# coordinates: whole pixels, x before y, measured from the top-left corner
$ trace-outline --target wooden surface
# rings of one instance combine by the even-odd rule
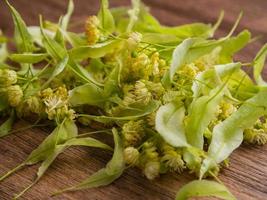
[[[105,165],[111,155],[98,150],[86,148],[71,148],[59,156],[38,184],[37,184],[21,198],[26,200],[39,199],[105,200],[127,199],[134,200],[154,200],[158,199],[165,200],[169,200],[174,199],[175,194],[179,187],[194,178],[192,175],[164,175],[155,181],[151,182],[145,179],[137,169],[130,169],[117,181],[108,187],[86,190],[64,194],[57,197],[50,197],[50,194],[54,191],[77,183]],[[267,39],[267,0],[223,0],[185,0],[146,0],[145,3],[150,6],[153,14],[157,16],[162,23],[169,25],[174,25],[199,21],[208,22],[214,22],[218,15],[220,10],[224,9],[226,14],[225,19],[218,32],[219,35],[226,34],[235,20],[240,11],[244,10],[244,16],[238,29],[239,30],[246,28],[252,31],[254,36],[262,35],[261,39],[249,45],[237,58],[243,61],[250,61],[254,56],[259,48]],[[230,189],[235,194],[238,199],[245,200],[255,199],[259,200],[263,200],[267,199],[267,145],[263,147],[252,147],[245,144],[231,155],[231,164],[229,168],[222,171],[220,178]],[[32,150],[37,147],[48,134],[46,130],[35,128],[12,135],[0,140],[0,175],[23,161]],[[22,14],[28,24],[31,25],[38,23],[38,14],[42,14],[46,19],[57,20],[58,16],[65,12],[67,1],[44,0],[40,1],[36,0],[29,1],[23,0],[9,0]],[[36,170],[38,166],[35,166],[23,169],[0,184],[0,199],[3,200],[11,199],[13,194],[20,191],[33,180]],[[82,29],[81,23],[87,16],[96,12],[99,6],[98,0],[75,0],[76,8],[72,22],[76,22],[72,29],[78,30]],[[10,15],[4,2],[0,0],[0,28],[6,33],[11,34],[13,29]],[[120,5],[130,3],[127,1],[111,1],[112,6]],[[15,127],[16,128],[27,126],[27,122],[18,122]]]

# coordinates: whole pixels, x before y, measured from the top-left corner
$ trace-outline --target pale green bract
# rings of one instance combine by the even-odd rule
[[[188,146],[188,145],[185,134],[183,121],[185,114],[185,110],[183,104],[182,106],[180,102],[174,102],[167,104],[160,107],[157,112],[155,122],[155,127],[158,132],[163,138],[166,141],[170,144],[175,147],[184,147]]]
[[[213,163],[213,160],[215,163],[219,163],[226,159],[237,147],[239,147],[243,140],[243,133],[244,129],[250,127],[254,124],[257,119],[266,114],[266,110],[267,102],[266,104],[267,92],[267,88],[262,88],[260,92],[253,97],[248,100],[244,102],[242,106],[228,118],[214,127],[212,135],[213,135],[209,148],[208,153],[209,158],[205,160],[202,166],[201,172],[201,176],[205,174],[209,169]]]
[[[186,200],[192,197],[208,197],[206,196],[213,197],[217,197],[226,200],[236,200],[236,199],[228,190],[224,185],[218,183],[213,181],[201,180],[195,180],[183,186],[179,191],[176,196],[176,200]]]

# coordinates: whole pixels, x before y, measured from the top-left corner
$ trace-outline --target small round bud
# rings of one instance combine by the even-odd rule
[[[42,104],[41,100],[37,97],[36,96],[32,96],[28,98],[25,103],[26,103],[27,106],[29,110],[33,113],[34,113],[38,114],[42,112]]]
[[[145,166],[144,173],[146,177],[150,180],[152,180],[156,178],[158,175],[159,177],[160,167],[160,162],[154,161],[150,162],[147,162]]]
[[[123,153],[125,162],[130,165],[132,165],[136,164],[139,158],[139,152],[136,148],[132,147],[128,147],[126,148],[125,148]]]
[[[0,69],[0,85],[9,86],[16,83],[17,81],[17,75],[15,71],[7,69]]]
[[[93,44],[97,43],[100,37],[100,32],[98,28],[98,27],[100,23],[97,17],[95,16],[91,16],[86,20],[85,27],[85,32],[87,39],[89,45],[93,45]]]
[[[8,101],[10,105],[10,106],[14,107],[18,106],[21,101],[23,96],[23,92],[20,86],[19,85],[15,85],[13,86],[9,86],[7,90]]]
[[[142,35],[140,33],[136,32],[132,32],[129,36],[128,40],[127,41],[128,48],[131,49],[131,50],[136,48],[138,44],[139,43],[140,43],[142,39]]]

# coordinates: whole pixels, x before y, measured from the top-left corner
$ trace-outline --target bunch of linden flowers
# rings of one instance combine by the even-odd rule
[[[113,151],[113,157],[105,167],[75,186],[56,192],[58,194],[68,191],[107,185],[116,180],[129,166],[141,169],[146,178],[152,180],[166,173],[193,173],[200,179],[191,182],[180,189],[176,196],[177,200],[206,195],[229,199],[236,199],[219,180],[217,176],[221,168],[228,167],[230,154],[244,142],[254,145],[264,145],[267,141],[266,101],[267,95],[266,83],[261,76],[267,51],[266,44],[250,63],[235,62],[232,57],[252,40],[250,34],[246,29],[233,37],[236,26],[241,18],[241,14],[227,36],[217,39],[212,38],[223,18],[223,12],[214,25],[196,23],[173,27],[163,26],[150,14],[147,7],[138,0],[132,0],[132,8],[124,7],[109,9],[108,0],[102,0],[100,9],[97,16],[89,16],[85,21],[85,33],[75,33],[68,30],[68,25],[73,9],[73,1],[69,2],[68,12],[56,23],[44,20],[40,16],[40,26],[27,26],[17,11],[7,2],[13,17],[15,26],[14,40],[16,48],[16,52],[8,52],[7,47],[8,39],[0,32],[0,115],[3,120],[0,130],[0,137],[13,133],[12,126],[16,119],[35,119],[37,125],[44,121],[52,121],[55,127],[52,133],[19,165],[1,177],[0,181],[25,166],[41,163],[35,181],[14,198],[19,198],[39,180],[59,154],[71,146],[88,146]],[[103,132],[114,137],[114,149],[105,143],[108,137],[103,142],[94,138],[90,135]],[[242,70],[242,66],[253,66],[253,80]],[[88,126],[89,133],[78,134],[77,124]],[[205,180],[206,177],[212,177],[217,181]]]

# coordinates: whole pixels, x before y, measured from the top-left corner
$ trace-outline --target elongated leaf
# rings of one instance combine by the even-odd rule
[[[98,58],[102,57],[108,53],[114,51],[114,48],[119,46],[121,43],[121,42],[116,40],[114,41],[110,41],[100,44],[101,45],[97,44],[92,46],[82,46],[71,49],[69,52],[70,57],[75,60],[81,60],[89,58]]]
[[[163,78],[162,83],[166,86],[170,86],[171,83],[174,75],[179,68],[184,64],[185,58],[190,48],[193,44],[193,40],[191,39],[187,39],[182,42],[182,43],[177,46],[173,52],[172,56],[172,60],[170,68],[165,74]]]
[[[98,86],[104,86],[102,85],[104,84],[100,83],[94,79],[93,75],[88,72],[85,68],[76,62],[72,60],[69,57],[68,67],[72,70],[74,74],[78,76],[84,83],[90,83],[94,84]]]
[[[226,159],[232,152],[234,150],[239,147],[243,140],[243,133],[244,129],[252,126],[255,122],[258,119],[266,113],[267,101],[266,102],[267,94],[267,88],[262,88],[260,92],[253,97],[246,101],[240,108],[224,121],[214,127],[212,135],[213,135],[209,148],[208,153],[209,157],[204,163],[201,170],[202,175],[207,172],[213,163],[219,163]]]
[[[61,28],[66,31],[70,20],[72,14],[74,9],[74,5],[73,0],[69,0],[68,8],[67,13],[63,16],[61,24]]]
[[[220,77],[221,79],[232,74],[237,70],[241,68],[241,63],[239,62],[235,63],[230,63],[218,65],[215,65],[214,67],[217,73]]]
[[[121,64],[120,62],[119,65],[115,67],[109,75],[106,81],[105,80],[104,89],[104,95],[108,97],[112,96],[115,93],[119,91],[120,80]]]
[[[142,41],[147,43],[154,44],[173,44],[173,43],[177,45],[178,44],[183,41],[183,40],[174,35],[162,33],[145,33],[144,35],[143,33]]]
[[[8,56],[7,44],[6,43],[2,43],[2,45],[0,42],[0,64],[6,60]]]
[[[31,52],[35,49],[34,48],[31,36],[28,31],[25,23],[18,12],[16,10],[13,6],[11,6],[9,2],[6,0],[7,3],[12,13],[12,15],[15,27],[15,36],[16,46],[18,50],[20,53],[27,52]]]
[[[37,63],[44,60],[48,55],[49,54],[43,53],[38,53],[34,54],[30,53],[25,53],[23,54],[11,54],[9,57],[11,60],[19,63]]]
[[[103,89],[99,88],[99,87],[92,83],[87,83],[87,84],[80,86],[77,87],[70,91],[70,97],[69,101],[72,106],[84,105],[85,104],[89,105],[102,106],[106,99],[103,95]]]
[[[6,109],[6,107],[7,109],[9,105],[8,102],[7,97],[0,92],[1,97],[0,100],[0,112]]]
[[[69,58],[67,55],[66,57],[64,57],[62,61],[58,63],[59,64],[55,66],[51,74],[50,73],[50,78],[46,81],[42,87],[44,88],[48,86],[51,81],[62,72],[63,72],[67,65]]]
[[[82,182],[76,186],[62,191],[77,190],[83,189],[87,188],[90,188],[108,185],[120,177],[123,172],[125,164],[124,162],[123,155],[123,149],[122,142],[118,134],[116,129],[113,129],[114,141],[115,145],[114,149],[114,153],[112,159],[107,163],[106,167],[98,171]]]
[[[226,42],[222,44],[222,49],[220,53],[220,57],[219,62],[222,63],[232,62],[232,58],[235,53],[239,51],[247,45],[251,38],[251,35],[249,31],[245,30],[244,30],[235,37],[229,38]]]
[[[46,157],[51,155],[51,154],[54,150],[56,145],[64,143],[68,139],[76,136],[78,131],[76,126],[74,122],[69,120],[67,120],[62,124],[61,124],[55,128],[53,132],[32,152],[28,157],[25,162],[27,165],[31,165],[44,160],[48,158]]]
[[[192,197],[217,197],[226,200],[236,200],[236,199],[228,190],[225,186],[221,184],[214,181],[200,180],[194,180],[196,181],[191,181],[191,182],[183,186],[178,192],[176,196],[176,200],[187,200]]]
[[[182,104],[180,103],[170,103],[160,107],[156,115],[155,126],[158,133],[162,136],[164,140],[170,144],[175,147],[183,147],[188,146],[185,134],[183,121],[184,119],[185,114],[185,110]]]
[[[186,134],[189,145],[190,144],[201,149],[203,148],[204,140],[203,134],[206,129],[211,121],[211,120],[215,118],[215,114],[217,111],[217,107],[222,99],[224,94],[224,91],[222,91],[222,87],[220,86],[216,88],[212,90],[211,90],[209,95],[198,98],[194,101],[192,103],[189,112],[187,124],[186,129]]]
[[[258,85],[267,85],[267,84],[263,79],[261,75],[261,74],[263,70],[267,54],[267,44],[265,44],[260,50],[257,54],[256,57],[255,56],[253,63],[254,61],[254,65],[253,72],[254,78]]]
[[[58,60],[62,60],[67,54],[67,52],[65,48],[64,48],[57,42],[48,36],[44,30],[43,25],[42,19],[40,17],[40,28],[42,36],[42,42],[44,46],[47,51],[47,53],[53,57],[54,59]]]
[[[131,32],[135,24],[138,20],[139,19],[140,7],[140,0],[133,0],[131,1],[132,3],[132,9],[128,11],[129,17],[130,17],[129,22],[127,28],[126,32],[127,30],[127,32]]]
[[[146,105],[139,103],[137,103],[133,104],[126,108],[120,110],[120,112],[118,112],[117,111],[116,116],[104,116],[86,115],[84,114],[80,116],[97,121],[104,123],[112,121],[134,120],[147,115],[155,111],[159,106],[159,102],[155,101],[152,101]]]
[[[115,24],[112,14],[109,9],[109,5],[108,0],[101,0],[101,5],[100,12],[99,10],[98,16],[100,23],[101,28],[110,33],[114,32]]]
[[[1,123],[0,130],[0,138],[5,136],[9,134],[9,133],[12,128],[15,118],[15,113],[13,110],[9,118],[2,124]]]
[[[105,149],[110,150],[111,150],[113,149],[109,146],[103,143],[96,139],[89,137],[85,137],[87,138],[73,138],[64,143],[62,146],[67,146],[65,147],[72,146],[82,146],[93,147]]]

